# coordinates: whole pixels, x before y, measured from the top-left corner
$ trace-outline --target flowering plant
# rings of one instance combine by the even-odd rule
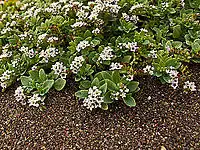
[[[134,81],[138,72],[148,73],[159,78],[162,83],[170,83],[174,89],[178,87],[178,81],[181,73],[179,69],[183,62],[200,62],[200,46],[199,5],[198,1],[190,0],[186,2],[183,0],[119,0],[62,0],[57,1],[51,0],[25,0],[21,1],[16,1],[0,2],[0,85],[3,92],[9,86],[20,78],[22,85],[16,91],[15,95],[17,100],[23,100],[29,98],[31,106],[39,106],[39,104],[43,104],[45,96],[51,88],[62,90],[67,83],[65,79],[72,74],[75,76],[75,81],[80,83],[80,90],[75,94],[78,98],[82,99],[85,106],[90,109],[100,107],[104,109],[108,109],[108,104],[118,100],[122,100],[129,106],[135,106],[134,93],[139,90],[137,81]]]

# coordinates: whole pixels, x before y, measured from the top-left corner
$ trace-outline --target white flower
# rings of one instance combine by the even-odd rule
[[[131,22],[132,21],[136,24],[137,23],[139,19],[138,16],[134,15],[130,17]]]
[[[88,97],[83,100],[83,105],[87,107],[85,108],[92,110],[93,108],[97,108],[100,107],[101,109],[101,103],[103,103],[103,97],[101,97],[102,90],[101,92],[96,86],[92,86],[94,87],[89,88],[88,93]]]
[[[148,53],[148,56],[153,58],[157,58],[157,51],[153,50],[151,50],[149,55]]]
[[[143,6],[143,4],[139,4],[132,6],[129,11],[131,12],[136,9],[144,7]]]
[[[33,58],[35,55],[35,53],[33,49],[30,49],[28,52],[28,54],[29,58]]]
[[[58,41],[58,37],[49,37],[47,41],[48,43],[52,43],[53,42]]]
[[[36,70],[37,68],[37,66],[35,65],[30,69],[32,70]]]
[[[46,38],[47,34],[45,33],[38,36],[39,43],[40,42],[44,39]]]
[[[82,65],[85,60],[83,57],[84,56],[77,56],[77,58],[76,56],[70,65],[70,69],[71,69],[73,73],[77,74],[79,70],[82,66]]]
[[[73,28],[75,28],[85,26],[87,25],[87,23],[80,21],[81,22],[77,22],[70,26]]]
[[[125,47],[128,49],[131,49],[129,50],[134,52],[138,49],[137,42],[130,42],[132,43],[128,42]]]
[[[43,58],[41,57],[45,58],[43,59],[45,62],[49,62],[48,61],[50,57],[55,57],[59,54],[59,50],[53,47],[49,47],[51,48],[47,48],[44,52],[44,50],[41,51],[39,55],[39,58]]]
[[[54,65],[53,64],[51,69],[55,72],[53,73],[61,76],[61,78],[65,79],[67,75],[66,70],[66,68],[61,61],[61,64],[60,62],[56,62]]]
[[[154,67],[148,65],[144,68],[143,69],[144,73],[150,73],[148,74],[153,75]]]
[[[2,75],[0,78],[0,81],[3,82],[10,79],[11,73],[14,71],[6,70]]]
[[[118,100],[121,96],[121,98],[125,98],[127,93],[129,93],[129,90],[126,85],[122,84],[119,91],[115,92],[117,91],[112,92],[111,94],[111,98],[116,99],[114,100]]]
[[[22,46],[19,50],[20,52],[27,53],[29,48],[24,46]]]
[[[99,60],[101,64],[102,62],[103,61],[110,60],[115,56],[112,54],[113,50],[111,47],[107,46],[107,48],[106,46],[102,52],[101,52],[99,57],[98,60],[98,62]]]
[[[184,0],[180,0],[180,3],[183,8],[185,5],[185,4]]]
[[[137,46],[137,42],[130,42],[126,43],[120,43],[119,42],[118,47],[121,49],[125,48],[130,50],[130,51],[134,52],[140,47]]]
[[[89,47],[90,46],[89,41],[83,40],[85,41],[79,41],[81,42],[77,45],[76,50],[79,52],[87,47]]]
[[[21,102],[23,105],[27,104],[23,101],[27,98],[26,97],[24,94],[24,89],[20,86],[15,90],[15,94],[14,95],[17,102]]]
[[[122,16],[124,20],[129,21],[130,18],[128,14],[126,13],[122,13]]]
[[[134,79],[134,75],[128,75],[126,79],[128,81],[132,81]]]
[[[110,70],[119,70],[124,66],[122,65],[121,64],[116,62],[117,63],[113,63],[113,61],[110,66]]]
[[[141,28],[140,31],[143,32],[147,32],[149,31],[143,28]]]
[[[7,88],[7,84],[5,82],[1,83],[3,82],[0,82],[1,84],[0,85],[3,89]]]
[[[196,91],[196,87],[194,82],[192,82],[186,81],[184,86],[183,87],[184,89],[188,89],[192,91]]]
[[[91,32],[94,34],[99,34],[100,33],[100,29],[98,28],[95,29]]]
[[[37,102],[41,102],[42,98],[38,95],[40,94],[35,94],[29,99],[28,100],[29,106],[32,106],[39,107],[39,103]]]
[[[174,78],[173,80],[172,78],[171,85],[173,88],[174,89],[176,89],[178,86],[178,78]]]
[[[82,20],[88,17],[89,13],[82,9],[80,9],[76,14],[76,15],[78,18],[78,20]]]

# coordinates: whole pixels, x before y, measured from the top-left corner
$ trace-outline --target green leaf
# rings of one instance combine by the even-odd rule
[[[177,25],[173,27],[173,38],[179,38],[182,33],[182,30],[180,25]]]
[[[180,67],[181,63],[179,62],[174,58],[169,58],[166,62],[166,66],[172,66],[176,69],[178,69]]]
[[[39,72],[39,77],[42,82],[45,82],[43,81],[47,80],[47,76],[44,70],[45,69],[40,69]]]
[[[108,110],[108,104],[104,103],[101,104],[101,109],[106,110]]]
[[[132,96],[127,94],[125,98],[124,97],[124,102],[127,106],[132,107],[136,106],[136,104],[135,100]]]
[[[102,87],[101,85],[99,89],[104,93],[102,94],[105,94],[107,90],[107,83],[103,84]]]
[[[85,81],[81,81],[80,84],[82,87],[86,89],[90,88],[91,84],[92,83],[88,80],[83,80]]]
[[[20,77],[22,85],[26,87],[32,87],[32,79],[30,77],[24,76],[22,76]]]
[[[92,86],[97,86],[98,88],[99,84],[99,79],[97,77],[92,81],[91,86],[94,87]]]
[[[200,51],[200,39],[198,39],[194,40],[194,42],[192,44],[192,50],[196,53]]]
[[[0,74],[3,74],[4,70],[2,69],[0,69]]]
[[[173,41],[172,43],[173,47],[174,47],[178,49],[182,47],[182,42],[178,41]]]
[[[87,98],[88,96],[88,90],[80,90],[76,92],[75,95],[77,97],[83,99],[83,98]]]
[[[66,80],[61,78],[60,78],[56,80],[54,84],[54,88],[58,91],[62,90],[65,86],[66,84]]]
[[[112,103],[113,101],[110,96],[111,96],[111,91],[107,92],[103,98],[105,104],[106,103]]]
[[[47,80],[43,83],[42,88],[41,92],[40,90],[40,95],[42,95],[42,96],[48,93],[48,92],[52,87],[54,84],[54,80]]]
[[[200,58],[192,58],[191,60],[196,63],[200,63]]]
[[[168,83],[170,83],[171,78],[168,74],[168,76],[163,76],[163,80]]]
[[[129,63],[132,57],[131,55],[126,55],[128,56],[124,56],[124,57],[121,61],[121,62],[128,63]]]
[[[106,84],[107,82],[108,88],[109,90],[113,91],[117,91],[119,89],[116,84],[112,81],[108,79],[105,79]]]
[[[120,76],[119,71],[113,71],[112,74],[112,78],[115,83],[119,83],[120,81]]]
[[[95,39],[91,41],[91,44],[95,46],[99,45],[100,44],[100,40],[95,40]]]
[[[84,34],[84,38],[91,37],[92,37],[92,34],[90,30],[87,30]]]
[[[39,77],[39,71],[37,70],[31,70],[30,69],[29,74],[32,80],[37,81],[38,81]]]
[[[138,88],[139,82],[135,81],[132,81],[128,83],[127,86],[130,91],[131,92],[137,91],[135,90]]]
[[[112,80],[112,76],[107,72],[106,71],[102,71],[101,73],[103,78],[106,79]]]

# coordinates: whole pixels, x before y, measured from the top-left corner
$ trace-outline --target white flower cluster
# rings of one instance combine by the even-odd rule
[[[47,63],[48,62],[50,57],[56,57],[59,53],[58,49],[57,49],[53,47],[49,47],[51,48],[47,48],[44,52],[44,50],[41,51],[39,57],[44,59],[42,60]]]
[[[148,74],[153,75],[154,67],[153,67],[149,65],[148,65],[144,68],[143,69],[144,73],[150,73]]]
[[[94,34],[99,34],[100,33],[100,29],[98,28],[95,29],[91,32]]]
[[[41,8],[38,8],[35,6],[28,8],[26,12],[25,13],[25,18],[28,17],[28,18],[33,16],[37,16],[38,14],[41,10]]]
[[[17,102],[21,102],[23,106],[24,105],[27,103],[25,101],[26,97],[24,93],[24,89],[20,86],[15,90],[15,94],[14,95]]]
[[[129,93],[129,90],[126,85],[122,84],[120,90],[117,92],[112,92],[111,94],[111,98],[116,99],[114,100],[119,100],[120,96],[121,98],[125,98],[127,93]]]
[[[163,9],[167,9],[169,7],[169,3],[168,2],[164,2],[162,3],[161,4]]]
[[[183,8],[185,5],[185,4],[184,0],[180,0],[180,3]]]
[[[33,39],[33,35],[32,34],[28,32],[24,32],[23,34],[18,35],[20,39],[21,40],[25,40],[26,39],[30,41],[34,40]]]
[[[93,2],[94,6],[92,10],[90,17],[89,15],[90,20],[94,19],[98,19],[97,18],[100,12],[105,11],[109,11],[109,12],[117,14],[119,11],[121,7],[117,4],[118,2],[118,0],[105,0],[107,1],[101,0],[95,0],[95,2]]]
[[[139,4],[132,6],[129,11],[132,12],[136,9],[144,7],[144,5],[142,4]]]
[[[143,28],[141,28],[140,31],[142,32],[146,32],[147,33],[149,31]]]
[[[132,21],[136,24],[137,23],[139,19],[138,16],[134,15],[130,16],[126,13],[122,13],[122,18],[127,21]]]
[[[61,2],[53,2],[55,3],[51,3],[49,7],[45,8],[45,11],[49,13],[51,13],[55,15],[58,15],[59,14],[62,7],[63,6],[59,3]]]
[[[151,50],[149,55],[148,53],[148,56],[153,58],[157,58],[157,51],[153,50]]]
[[[111,53],[113,53],[113,49],[109,46],[107,46],[107,48],[106,46],[102,52],[101,52],[99,57],[98,60],[98,62],[99,60],[101,64],[102,62],[108,60],[110,60],[115,56]]]
[[[38,43],[40,43],[45,39],[48,34],[45,33],[38,36]]]
[[[133,81],[134,77],[134,75],[127,75],[129,76],[125,76],[127,81]]]
[[[82,21],[78,21],[80,22],[77,22],[70,26],[73,28],[75,28],[85,26],[88,24]]]
[[[43,99],[38,95],[40,94],[35,94],[30,98],[28,100],[29,106],[32,106],[39,107],[39,102],[42,102],[43,105],[44,103],[43,104],[44,99]]]
[[[86,12],[82,7],[81,9],[77,11],[76,15],[78,18],[78,20],[83,20],[88,17],[89,13],[90,12]]]
[[[110,69],[108,70],[119,70],[124,66],[122,65],[121,64],[116,62],[117,63],[112,62],[110,66]]]
[[[77,56],[77,58],[76,56],[70,65],[70,69],[71,69],[73,73],[77,74],[80,68],[82,67],[83,63],[85,60],[83,57],[84,56]]]
[[[61,78],[65,79],[67,75],[66,70],[66,68],[61,61],[61,64],[60,62],[56,62],[54,65],[53,64],[51,69],[54,71],[54,74],[60,75]]]
[[[77,45],[76,50],[79,52],[87,47],[91,46],[90,45],[89,41],[83,40],[84,41],[79,41],[81,42]]]
[[[6,27],[1,30],[1,34],[4,34],[9,33],[13,30],[9,27]]]
[[[6,81],[10,79],[11,75],[11,73],[15,72],[14,71],[6,70],[0,77],[0,86],[5,89],[7,86]]]
[[[94,86],[90,88],[89,87],[88,96],[88,97],[83,100],[83,105],[87,107],[87,109],[93,110],[91,109],[96,108],[100,107],[101,109],[101,103],[103,103],[103,97],[101,97],[101,95],[102,91],[100,90],[95,86]]]
[[[185,89],[189,89],[191,91],[196,91],[196,87],[194,82],[192,82],[186,81],[184,86],[182,87]]]
[[[137,42],[129,42],[127,43],[119,43],[118,47],[121,49],[125,48],[130,50],[130,51],[134,52],[140,47],[137,46]]]
[[[28,58],[33,58],[36,54],[34,50],[32,49],[30,49],[27,47],[22,46],[19,50],[21,52],[26,54],[26,56],[30,57]]]
[[[176,89],[178,86],[178,71],[173,69],[175,68],[171,66],[169,67],[171,68],[166,70],[167,75],[168,73],[171,78],[172,79],[168,82],[170,82],[172,87],[174,88],[172,89]]]
[[[0,55],[0,59],[7,58],[12,56],[12,52],[10,51],[9,50],[10,45],[8,44],[6,44],[6,45],[2,47],[2,54]]]
[[[48,43],[52,43],[58,41],[58,37],[49,37],[47,41]]]

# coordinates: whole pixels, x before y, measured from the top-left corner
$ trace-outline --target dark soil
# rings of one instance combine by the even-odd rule
[[[69,80],[69,84],[65,91],[61,92],[52,91],[47,98],[46,110],[42,111],[37,108],[22,106],[16,102],[13,95],[17,85],[14,86],[0,96],[0,149],[18,149],[16,150],[28,149],[57,150],[62,149],[69,150],[73,149],[92,150],[98,149],[99,150],[105,149],[116,150],[130,150],[137,149],[146,150],[157,149],[168,150],[173,149],[196,150],[200,149],[200,91],[185,94],[182,89],[173,90],[172,88],[162,84],[156,79],[149,77],[139,78],[141,90],[136,96],[137,106],[133,108],[129,108],[120,102],[111,105],[109,111],[104,111],[100,109],[89,111],[78,102],[73,95],[75,90],[73,82]],[[190,70],[191,76],[189,80],[194,81],[200,90],[200,65],[191,65]]]

